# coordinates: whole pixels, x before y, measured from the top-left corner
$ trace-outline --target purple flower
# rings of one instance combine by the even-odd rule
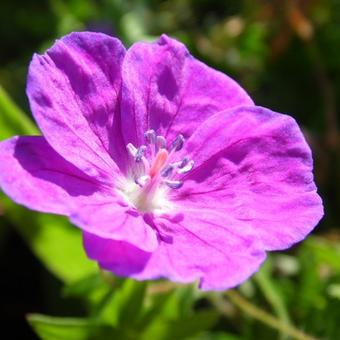
[[[65,215],[83,231],[85,249],[90,258],[97,261],[101,267],[116,274],[142,280],[164,277],[183,283],[199,279],[201,289],[225,289],[239,284],[256,271],[264,259],[266,251],[284,249],[301,240],[312,230],[323,214],[322,204],[313,181],[311,152],[293,118],[257,106],[237,83],[225,75],[208,67],[191,56],[182,44],[164,35],[155,43],[135,43],[127,52],[119,40],[103,34],[85,32],[71,34],[59,40],[43,55],[34,55],[29,71],[27,90],[32,112],[44,136],[14,137],[0,143],[0,183],[2,188],[14,201],[34,210]]]

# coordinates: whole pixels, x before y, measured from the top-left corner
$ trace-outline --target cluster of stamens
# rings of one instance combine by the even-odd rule
[[[129,174],[129,178],[133,180],[135,186],[130,187],[124,191],[130,201],[138,208],[142,210],[149,210],[159,206],[157,199],[159,192],[166,193],[166,188],[177,189],[181,188],[184,183],[176,179],[177,175],[189,172],[194,167],[194,161],[186,157],[178,161],[170,162],[174,157],[174,153],[182,149],[184,144],[184,136],[179,134],[168,147],[164,137],[157,135],[154,130],[149,130],[144,133],[146,143],[137,148],[131,143],[127,144],[127,149],[133,161]]]

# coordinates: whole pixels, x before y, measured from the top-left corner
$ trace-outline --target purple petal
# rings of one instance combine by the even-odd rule
[[[322,203],[313,181],[311,152],[298,126],[293,118],[258,107],[242,107],[215,115],[205,122],[187,142],[183,154],[189,153],[195,164],[194,169],[182,178],[184,185],[175,198],[181,206],[210,207],[247,223],[261,238],[267,250],[284,249],[301,240],[313,229],[323,215]]]
[[[102,189],[99,184],[63,158],[52,149],[43,137],[37,136],[33,137],[14,137],[0,143],[0,183],[1,189],[17,203],[22,204],[31,209],[47,212],[67,215],[68,214],[86,201],[96,199],[97,196],[101,196]]]
[[[84,247],[89,258],[97,261],[99,258],[102,262],[102,267],[114,271],[115,274],[121,276],[130,276],[135,273],[142,271],[151,255],[151,252],[146,252],[126,242],[111,240],[99,237],[90,233],[84,232],[83,235],[83,241]]]
[[[121,77],[120,70],[125,51],[119,40],[100,33],[81,32],[83,33],[72,33],[59,40],[43,55],[35,55],[30,65],[27,88],[27,92],[33,114],[47,140],[59,154],[88,174],[105,180],[116,166],[112,158],[120,165],[121,157],[121,150],[126,147],[122,143],[121,134],[114,120],[118,108],[117,104],[121,83]]]
[[[120,244],[110,241],[85,235],[85,247],[89,256],[97,261],[102,268],[112,271],[119,275],[128,275],[138,279],[151,279],[164,277],[179,282],[190,282],[200,278],[200,287],[205,290],[218,289],[225,289],[233,287],[242,282],[255,272],[264,259],[265,254],[251,229],[241,222],[233,220],[227,216],[217,213],[212,210],[185,209],[179,214],[171,218],[156,218],[154,222],[158,229],[161,240],[157,249],[151,254],[143,252],[126,244]]]
[[[141,214],[127,206],[118,196],[117,198],[113,192],[111,197],[106,200],[94,202],[88,205],[84,205],[70,217],[71,222],[79,226],[82,230],[100,237],[117,241],[124,241],[145,251],[153,251],[157,248],[158,244],[157,236],[155,230],[145,223]]]
[[[158,134],[168,137],[170,141],[180,133],[187,137],[195,130],[200,123],[216,112],[240,105],[253,105],[252,101],[243,89],[233,80],[227,76],[209,67],[192,57],[183,44],[163,34],[157,43],[135,43],[127,52],[122,67],[123,82],[121,111],[125,113],[122,117],[123,132],[126,142],[131,142],[139,146],[143,141],[143,133],[150,128],[155,129]]]

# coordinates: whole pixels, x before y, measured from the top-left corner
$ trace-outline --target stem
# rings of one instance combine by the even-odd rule
[[[286,335],[290,336],[298,340],[316,340],[316,338],[310,336],[299,330],[293,326],[280,321],[280,320],[261,309],[254,305],[243,297],[235,290],[230,290],[224,293],[232,303],[244,312],[253,318],[265,324],[270,327],[275,329],[281,332]],[[214,303],[217,309],[223,314],[229,316],[231,314],[224,312],[229,309],[228,306],[224,306],[228,303],[222,299],[218,303]]]
[[[290,325],[292,324],[284,302],[281,296],[275,287],[273,282],[270,279],[269,272],[265,266],[253,277],[257,283],[259,288],[266,299],[272,307],[275,313],[281,322]]]

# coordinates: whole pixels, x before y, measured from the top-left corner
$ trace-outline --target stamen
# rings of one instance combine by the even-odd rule
[[[181,162],[179,162],[178,168],[182,168],[187,165],[188,161],[189,163],[189,159],[188,157],[184,157]]]
[[[138,149],[135,155],[135,160],[136,162],[140,162],[142,160],[142,156],[143,157],[146,150],[146,146],[145,145],[141,145]]]
[[[173,150],[177,151],[181,150],[184,144],[184,139],[183,135],[179,134],[173,141],[171,145],[171,149],[175,149]]]
[[[149,172],[149,175],[152,177],[159,173],[159,172],[163,167],[167,161],[169,155],[166,149],[163,149],[159,150],[153,163]]]
[[[152,129],[149,130],[144,133],[145,139],[146,139],[148,143],[153,144],[157,143],[156,142],[156,134],[154,130]]]
[[[185,167],[179,168],[177,172],[180,174],[183,174],[188,172],[191,171],[194,166],[194,162],[195,161],[191,160],[184,166]]]
[[[135,157],[137,152],[137,149],[133,144],[129,143],[126,146],[126,147],[129,153],[132,157]]]
[[[135,183],[142,187],[150,181],[151,177],[148,175],[144,175],[140,177],[135,180]]]
[[[164,137],[162,136],[157,136],[156,139],[156,144],[158,149],[160,149],[165,148],[166,144],[166,141]]]
[[[169,180],[164,180],[164,182],[166,185],[172,189],[178,189],[182,187],[183,183],[184,182],[179,181]]]
[[[161,176],[164,177],[168,177],[170,174],[171,176],[172,170],[173,172],[174,166],[170,164],[166,166],[161,170]]]

